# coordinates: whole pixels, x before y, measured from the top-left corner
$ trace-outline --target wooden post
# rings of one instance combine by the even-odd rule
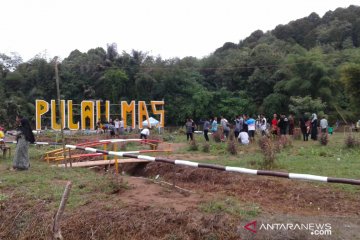
[[[67,162],[66,158],[65,145],[64,135],[63,128],[64,128],[63,123],[63,116],[61,112],[61,106],[60,93],[59,82],[58,65],[58,58],[57,56],[54,58],[55,62],[55,76],[57,91],[58,104],[60,120],[61,134],[62,141],[63,153],[65,165],[66,168],[67,166]],[[70,166],[72,166],[72,164],[70,161]]]
[[[70,167],[72,167],[72,163],[71,154],[71,150],[69,147],[68,152],[70,164]]]
[[[60,221],[66,205],[69,195],[72,186],[72,182],[70,181],[69,181],[66,186],[60,203],[59,208],[54,218],[53,231],[53,239],[63,239],[61,232],[60,225]]]
[[[105,142],[103,150],[107,151],[107,145]],[[107,160],[108,159],[107,155],[104,155],[104,160]]]

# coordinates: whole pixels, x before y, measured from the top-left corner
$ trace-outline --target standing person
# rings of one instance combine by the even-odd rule
[[[29,158],[28,153],[29,144],[35,142],[35,138],[32,131],[29,121],[21,116],[21,115],[16,116],[16,121],[18,125],[16,136],[17,142],[14,159],[13,160],[13,170],[27,170],[30,166]]]
[[[124,134],[124,122],[123,118],[120,118],[119,125],[119,134],[122,135]]]
[[[218,126],[217,121],[217,117],[214,117],[212,122],[211,125],[211,132],[213,133],[217,132]]]
[[[243,114],[243,123],[242,130],[248,132],[248,125],[246,121],[248,120],[248,118],[247,114]]]
[[[210,128],[210,123],[207,119],[204,121],[203,128],[204,137],[207,142],[209,141],[208,132]]]
[[[192,123],[192,133],[194,133],[197,126],[195,122],[194,123],[193,119],[190,119],[190,120]]]
[[[236,115],[235,124],[235,128],[234,130],[235,138],[237,138],[239,134],[243,127],[243,120],[241,116],[241,115],[237,116]]]
[[[288,121],[289,125],[289,135],[293,135],[294,134],[295,122],[293,114],[291,113],[289,116],[288,120],[290,121]]]
[[[318,126],[318,121],[317,116],[314,112],[312,115],[311,124],[311,139],[313,140],[317,140],[317,136],[318,132],[317,128]]]
[[[192,122],[193,123],[190,118],[188,118],[185,124],[186,129],[187,141],[189,141],[189,138],[192,142],[193,138],[193,126]]]
[[[306,122],[307,124],[308,119],[305,114],[306,113],[303,113],[299,121],[299,124],[301,131],[303,135],[303,141],[308,141],[308,134],[307,127]]]
[[[222,116],[221,115],[221,120],[220,122],[223,129],[224,134],[224,138],[227,139],[229,135],[230,131],[230,129],[229,124],[227,119],[226,119]]]
[[[120,131],[120,122],[118,118],[117,117],[114,121],[115,133],[117,135],[119,135]]]
[[[322,119],[320,121],[321,132],[323,133],[327,133],[328,126],[328,122],[326,118],[324,117],[326,116],[322,116]]]
[[[251,143],[252,141],[253,143],[255,134],[256,126],[256,121],[255,119],[250,117],[247,121],[246,119],[246,123],[248,126],[248,133],[250,140]]]
[[[271,130],[272,135],[277,136],[278,134],[278,122],[277,115],[275,112],[273,115],[273,118],[271,122],[272,129]]]
[[[260,116],[259,125],[260,123],[260,128],[262,136],[266,136],[267,134],[267,121],[264,115],[262,113]]]
[[[285,115],[281,114],[280,117],[280,118],[278,122],[278,127],[280,130],[280,134],[282,135],[286,135],[287,123],[287,117],[286,119]]]

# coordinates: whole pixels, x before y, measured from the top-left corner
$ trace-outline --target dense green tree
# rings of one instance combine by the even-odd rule
[[[344,65],[341,70],[341,79],[345,85],[346,92],[347,92],[351,100],[353,109],[358,111],[359,113],[360,111],[360,97],[359,99],[360,93],[360,64],[356,64],[350,63],[345,65]]]

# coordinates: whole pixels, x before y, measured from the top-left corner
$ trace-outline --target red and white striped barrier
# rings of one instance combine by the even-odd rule
[[[146,139],[102,139],[104,140],[100,140],[91,142],[87,142],[78,144],[79,145],[83,145],[92,144],[96,145],[97,144],[116,143],[123,142],[131,142],[150,143],[158,143],[162,142],[158,140]],[[62,143],[54,142],[35,142],[32,144],[37,145],[62,145]],[[17,144],[17,141],[4,141],[5,143],[13,144]],[[3,141],[1,138],[0,141]]]
[[[65,145],[66,148],[82,150],[87,152],[102,153],[102,154],[116,156],[130,158],[135,158],[149,161],[150,162],[160,162],[178,165],[180,165],[201,168],[206,168],[224,171],[256,175],[260,175],[278,177],[300,180],[319,181],[321,182],[338,183],[354,185],[360,185],[360,180],[355,179],[339,178],[321,176],[306,174],[291,173],[271,171],[265,170],[259,170],[236,167],[225,166],[212,164],[194,162],[185,160],[175,160],[164,158],[155,157],[143,155],[135,155],[131,153],[108,151],[102,150],[89,147],[84,147],[72,145]]]

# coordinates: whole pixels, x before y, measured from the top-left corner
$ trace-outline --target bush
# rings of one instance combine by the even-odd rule
[[[345,146],[348,148],[352,148],[359,147],[360,144],[358,140],[351,134],[350,134],[346,137],[345,142]]]
[[[291,141],[287,136],[283,135],[281,135],[279,139],[276,142],[274,148],[275,146],[275,151],[279,153],[281,150],[287,147],[288,147],[292,146],[292,142]]]
[[[271,139],[265,136],[260,138],[258,143],[259,143],[260,148],[264,156],[263,167],[267,169],[270,169],[274,167],[275,165],[276,155],[277,147],[278,149],[280,145],[278,144],[274,144],[271,140]]]
[[[221,136],[220,131],[216,131],[216,132],[212,134],[213,138],[215,142],[221,142]]]
[[[126,141],[125,143],[121,143],[120,146],[120,150],[122,151],[126,151],[127,149]]]
[[[229,153],[233,155],[237,155],[237,145],[235,141],[233,140],[229,140],[228,143],[227,149]]]
[[[199,148],[198,145],[195,140],[192,140],[190,143],[189,150],[192,151],[198,151]]]
[[[210,144],[206,142],[206,144],[205,142],[203,146],[202,147],[202,151],[206,153],[209,153],[210,151]]]
[[[329,142],[328,135],[323,133],[320,138],[319,140],[321,145],[322,145],[326,146],[328,143]]]

